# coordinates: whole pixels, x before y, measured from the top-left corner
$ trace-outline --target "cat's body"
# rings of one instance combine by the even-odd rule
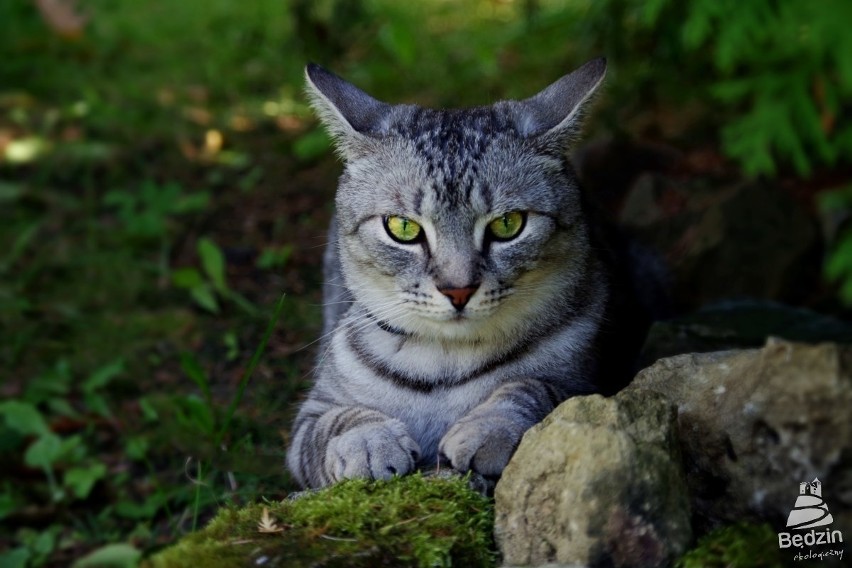
[[[566,148],[578,130],[581,111],[604,77],[605,63],[596,59],[530,99],[465,110],[437,110],[382,104],[316,65],[307,69],[315,107],[334,136],[346,164],[337,195],[337,209],[326,254],[325,327],[314,387],[296,418],[287,464],[297,480],[307,486],[323,486],[347,477],[384,478],[434,464],[441,457],[458,470],[498,477],[524,432],[567,398],[577,394],[615,391],[623,385],[644,323],[625,322],[626,296],[620,291],[615,261],[598,233],[566,157]]]

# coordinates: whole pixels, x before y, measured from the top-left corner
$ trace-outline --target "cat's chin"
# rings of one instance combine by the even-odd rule
[[[478,318],[462,313],[449,315],[444,318],[422,318],[417,326],[417,335],[424,339],[430,339],[443,342],[477,343],[485,341],[493,341],[500,333],[500,326],[495,326],[493,321],[489,318]]]

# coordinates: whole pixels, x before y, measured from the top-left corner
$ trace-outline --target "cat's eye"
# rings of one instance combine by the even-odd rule
[[[412,220],[402,216],[395,216],[391,215],[384,218],[384,225],[387,232],[394,240],[402,243],[409,244],[419,242],[423,234],[422,228],[419,224]]]
[[[492,220],[488,225],[488,230],[492,238],[496,240],[510,240],[518,236],[524,227],[527,215],[523,212],[514,211],[508,212]]]

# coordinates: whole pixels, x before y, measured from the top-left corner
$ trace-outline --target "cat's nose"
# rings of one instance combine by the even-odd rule
[[[444,288],[438,289],[442,294],[449,298],[452,304],[457,310],[461,311],[465,306],[478,288],[478,284],[462,288]]]

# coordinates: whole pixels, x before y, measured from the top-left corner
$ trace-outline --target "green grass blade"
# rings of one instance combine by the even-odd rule
[[[241,401],[247,386],[265,350],[272,333],[283,310],[286,294],[280,297],[275,306],[274,310],[261,341],[254,353],[245,372],[241,378],[237,391],[228,408],[221,428],[215,440],[215,446],[220,448],[223,439],[229,427],[235,411]]]

